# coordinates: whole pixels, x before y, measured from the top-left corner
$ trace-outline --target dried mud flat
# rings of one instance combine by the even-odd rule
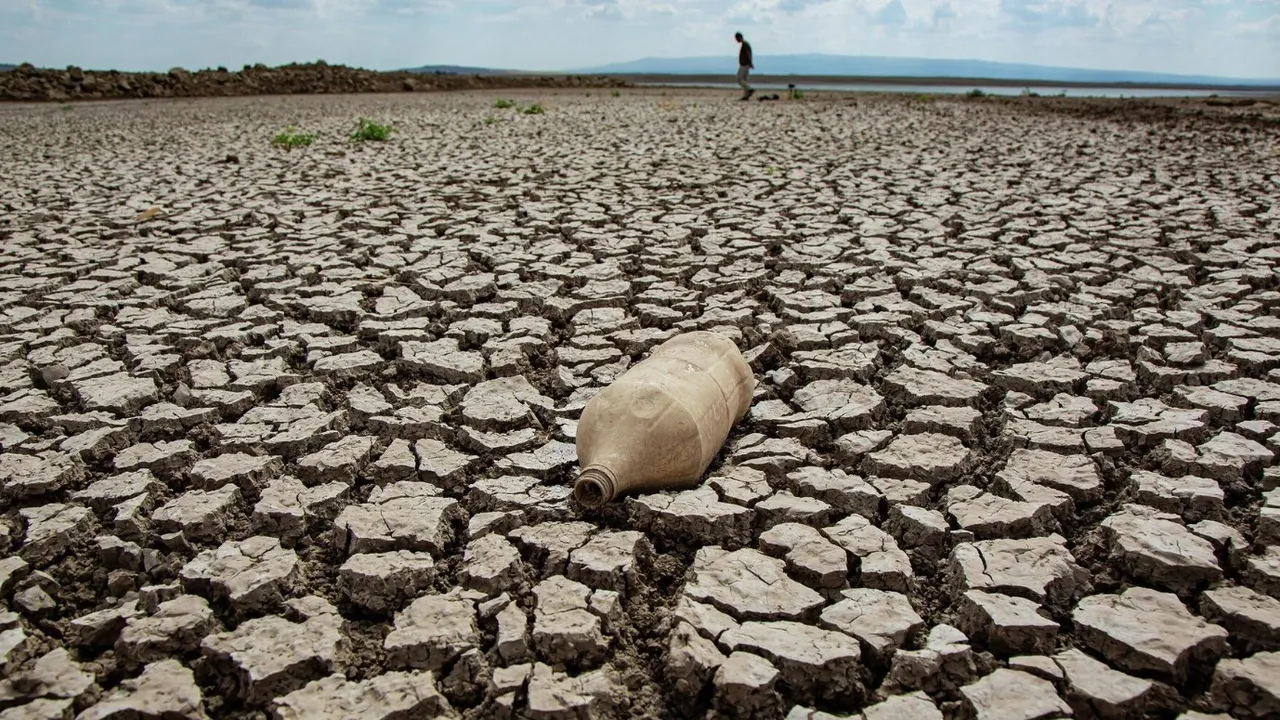
[[[1159,117],[1047,112],[1037,104],[824,97],[801,103],[736,103],[723,93],[543,93],[543,116],[493,110],[494,94],[270,98],[3,107],[0,120],[8,148],[0,159],[0,508],[0,718],[836,717],[903,718],[1275,717],[1280,711],[1280,420],[1280,135],[1273,124],[1229,122],[1236,115]],[[576,419],[590,396],[668,336],[690,328],[719,330],[736,340],[758,373],[757,399],[700,488],[633,497],[589,513],[571,504]],[[393,122],[391,141],[353,145],[342,139],[358,115]],[[268,141],[288,124],[321,133],[316,146],[287,153]]]

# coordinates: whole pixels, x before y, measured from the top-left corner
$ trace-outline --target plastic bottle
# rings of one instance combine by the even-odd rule
[[[756,383],[752,370],[732,340],[715,332],[696,331],[676,336],[656,348],[650,356],[623,374],[588,402],[577,425],[576,446],[581,472],[574,486],[574,497],[582,506],[593,507],[605,504],[626,491],[656,491],[687,488],[697,484],[726,439],[732,426],[748,412]]]

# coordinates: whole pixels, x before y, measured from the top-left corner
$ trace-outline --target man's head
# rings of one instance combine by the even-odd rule
[[[736,42],[741,43],[743,42],[744,38],[742,34],[743,33],[737,32],[739,33],[735,33],[734,37],[736,41]]]

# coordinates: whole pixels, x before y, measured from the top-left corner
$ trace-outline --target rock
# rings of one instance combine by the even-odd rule
[[[961,595],[958,627],[971,638],[985,644],[995,654],[1005,656],[1021,654],[1044,654],[1053,649],[1060,625],[1041,613],[1039,604],[1027,599],[976,590],[971,590]]]
[[[275,701],[273,713],[276,720],[346,720],[350,718],[366,718],[370,720],[393,720],[412,717],[434,717],[451,714],[450,703],[438,692],[431,673],[392,671],[358,682],[350,681],[340,674],[335,674],[313,681]]]
[[[1184,476],[1177,479],[1146,471],[1135,471],[1130,478],[1138,486],[1138,501],[1165,512],[1180,515],[1189,522],[1205,519],[1221,518],[1223,511],[1224,492],[1215,480],[1193,476]]]
[[[148,469],[134,472],[125,473],[108,477],[93,483],[88,488],[72,494],[72,498],[84,502],[97,512],[104,513],[120,503],[135,497],[160,491],[162,486]]]
[[[511,603],[498,612],[496,618],[498,622],[498,630],[494,648],[500,658],[508,663],[523,662],[532,659],[532,653],[528,638],[528,617],[518,605]]]
[[[1071,704],[1087,708],[1088,712],[1077,712],[1083,716],[1090,714],[1103,718],[1143,717],[1157,699],[1158,691],[1156,685],[1150,681],[1130,676],[1115,670],[1075,648],[1053,655],[1054,662],[1060,667],[1067,684],[1066,697]]]
[[[928,406],[912,410],[903,422],[902,431],[909,434],[937,433],[955,436],[962,441],[972,441],[978,436],[981,413],[975,409],[968,407]]]
[[[546,577],[556,574],[564,574],[570,552],[585,544],[595,527],[585,522],[544,522],[539,524],[518,527],[508,532],[508,536],[519,547],[531,566],[542,568],[542,575]]]
[[[976,720],[1049,720],[1053,718],[1070,716],[1072,711],[1069,705],[1058,696],[1053,684],[1028,673],[1002,668],[974,683],[960,688],[960,692],[971,709]]]
[[[781,700],[775,688],[781,673],[768,660],[747,652],[733,652],[719,667],[713,676],[715,705],[731,717],[769,717],[781,714]]]
[[[538,583],[533,589],[537,599],[534,616],[533,643],[540,657],[554,665],[569,664],[578,667],[591,667],[603,660],[608,647],[608,641],[603,634],[601,620],[589,610],[590,588],[559,575]]]
[[[255,504],[252,517],[252,524],[257,532],[275,535],[284,540],[292,541],[301,537],[312,522],[332,519],[350,489],[347,484],[337,481],[314,487],[307,487],[299,480],[291,476],[283,476],[272,479],[261,493],[261,499]]]
[[[24,614],[30,616],[36,616],[47,615],[57,607],[57,603],[44,588],[37,586],[32,586],[16,592],[12,600],[13,604]]]
[[[436,574],[434,561],[428,553],[399,550],[382,553],[356,554],[349,557],[339,569],[339,584],[345,597],[353,603],[375,612],[389,612],[400,608],[408,599],[416,597],[425,589],[429,587]]]
[[[350,554],[382,552],[403,549],[440,553],[452,538],[465,515],[456,499],[439,497],[439,490],[428,483],[402,481],[373,489],[366,503],[346,506],[334,521],[334,540],[336,547]]]
[[[463,564],[459,572],[459,581],[465,586],[491,596],[505,591],[522,582],[525,578],[524,564],[518,551],[506,538],[495,534],[489,534],[473,540],[467,545],[463,558]]]
[[[932,405],[955,406],[972,406],[987,389],[985,385],[971,380],[955,379],[939,372],[914,368],[904,364],[884,378],[884,388],[891,398],[913,406]]]
[[[1029,419],[1043,424],[1073,427],[1079,427],[1088,423],[1098,412],[1098,406],[1089,398],[1061,393],[1056,395],[1049,401],[1025,408],[1024,415]]]
[[[862,712],[864,720],[900,720],[904,718],[909,718],[913,720],[943,720],[943,715],[928,696],[920,691],[907,694],[889,697],[883,701],[866,707]],[[825,720],[814,716],[811,720]]]
[[[612,709],[626,705],[626,696],[621,679],[613,669],[608,666],[572,677],[562,672],[555,671],[545,664],[537,663],[529,680],[527,694],[528,715],[533,720],[569,720],[586,717],[602,717]]]
[[[319,451],[303,457],[298,460],[299,475],[306,484],[313,485],[329,482],[352,483],[369,460],[373,447],[373,437],[350,435],[327,445]]]
[[[1272,545],[1265,548],[1261,556],[1256,556],[1249,559],[1242,574],[1243,581],[1257,591],[1267,594],[1280,600],[1280,546]]]
[[[597,534],[586,543],[570,552],[567,574],[569,578],[581,582],[590,587],[626,592],[630,588],[635,589],[639,580],[637,560],[647,558],[652,551],[644,534],[637,531],[616,531]]]
[[[725,502],[750,507],[773,492],[765,473],[759,470],[745,467],[734,466],[724,469],[721,474],[714,475],[707,480],[707,485],[714,489]]]
[[[1004,370],[993,372],[993,379],[997,385],[1011,391],[1021,392],[1034,396],[1042,396],[1061,393],[1072,393],[1076,387],[1088,377],[1081,369],[1078,362],[1073,358],[1064,356],[1045,362],[1036,362],[1016,364]]]
[[[842,590],[842,600],[823,609],[819,623],[826,628],[840,631],[858,639],[862,649],[873,663],[887,665],[895,653],[913,635],[923,628],[924,621],[915,611],[907,597],[900,593],[864,588]]]
[[[368,350],[361,350],[356,352],[336,354],[321,358],[314,363],[313,368],[318,375],[330,375],[339,379],[356,378],[371,374],[384,364],[383,358],[375,352]]]
[[[1192,667],[1205,667],[1204,663],[1211,664],[1227,653],[1227,630],[1191,615],[1175,595],[1133,586],[1120,595],[1096,595],[1081,599],[1072,615],[1078,634],[1087,645],[1124,670],[1136,673],[1153,673],[1179,684],[1185,682]]]
[[[41,456],[24,455],[8,452],[0,454],[0,482],[6,495],[12,498],[23,498],[36,497],[56,492],[83,479],[85,475],[85,465],[76,454],[51,453]]]
[[[767,528],[779,523],[801,523],[816,526],[822,526],[828,524],[832,515],[831,508],[828,504],[816,498],[798,497],[787,491],[782,490],[767,498],[756,503],[754,507],[761,525]]]
[[[867,454],[880,449],[886,445],[894,436],[893,432],[888,430],[864,430],[853,432],[840,437],[834,443],[837,456],[843,462],[854,465]]]
[[[85,614],[71,621],[67,636],[69,642],[82,647],[95,647],[110,646],[114,644],[128,621],[142,615],[136,600],[127,600],[114,607],[110,607]]]
[[[158,401],[158,389],[154,380],[149,377],[133,377],[126,374],[116,374],[99,377],[89,378],[72,382],[72,386],[85,410],[106,410],[124,416],[136,414],[144,406]]]
[[[1234,718],[1262,718],[1273,717],[1280,713],[1280,695],[1277,691],[1277,680],[1280,676],[1280,652],[1263,652],[1244,659],[1225,658],[1216,665],[1210,694],[1218,705],[1228,709]]]
[[[674,541],[684,540],[704,545],[718,544],[730,547],[739,547],[750,542],[754,511],[735,504],[721,502],[712,488],[701,486],[694,489],[676,493],[660,493],[643,495],[627,500],[627,506],[631,513],[633,527],[643,529],[653,536],[670,538]]]
[[[827,420],[839,433],[868,428],[875,418],[884,408],[884,400],[873,388],[850,379],[819,379],[796,390],[791,399],[802,410],[804,417]]]
[[[467,492],[467,497],[474,508],[495,511],[541,510],[559,514],[551,510],[558,505],[563,506],[571,494],[571,488],[564,486],[554,486],[545,484],[536,477],[509,475],[504,475],[494,478],[483,478],[472,482]]]
[[[809,526],[796,523],[781,523],[760,534],[760,550],[772,555],[781,555],[786,562],[788,571],[807,585],[818,588],[839,588],[847,585],[849,571],[848,556],[845,550],[831,543],[817,530]]]
[[[268,616],[247,620],[232,631],[207,636],[200,645],[204,655],[235,678],[235,695],[252,704],[262,704],[277,696],[284,695],[300,688],[308,682],[331,672],[338,656],[346,642],[341,631],[343,620],[334,612],[321,612],[298,624],[277,616]]]
[[[515,375],[482,382],[468,390],[461,404],[463,422],[484,431],[507,431],[527,426],[536,410],[546,417],[554,410],[554,402],[540,393],[523,375]]]
[[[863,464],[863,470],[869,474],[918,480],[937,485],[954,479],[967,471],[970,463],[970,453],[959,440],[951,436],[932,433],[915,435],[898,435],[886,449],[868,454]]]
[[[476,461],[477,457],[454,450],[441,441],[430,439],[423,439],[416,441],[413,448],[418,462],[417,468],[419,477],[439,484],[447,488],[455,488],[460,486],[466,476],[466,472]]]
[[[945,517],[937,511],[906,504],[897,504],[892,507],[883,529],[895,537],[901,546],[914,550],[923,556],[935,561],[941,558],[945,551],[950,527]]]
[[[1003,469],[996,477],[1014,488],[1024,482],[1039,484],[1067,494],[1077,503],[1093,503],[1102,498],[1103,485],[1093,460],[1085,455],[1067,455],[1041,450],[1015,449]]]
[[[892,536],[877,528],[867,519],[859,515],[851,515],[838,523],[821,530],[829,540],[847,551],[859,561],[859,581],[866,587],[885,590],[906,591],[908,583],[914,575],[909,557],[897,545]]]
[[[1212,543],[1191,533],[1175,516],[1155,512],[1140,506],[1130,505],[1105,519],[1100,524],[1108,538],[1112,556],[1130,576],[1158,587],[1186,595],[1200,586],[1218,581],[1223,577]]]
[[[1022,540],[990,540],[958,544],[950,555],[949,575],[958,595],[970,589],[1002,593],[1030,599],[1058,607],[1068,606],[1074,598],[1090,591],[1089,574],[1077,564],[1060,535],[1046,538],[1033,538]]]
[[[67,649],[55,648],[38,658],[31,669],[24,672],[14,672],[0,683],[0,707],[17,702],[29,702],[40,699],[55,699],[75,701],[88,699],[95,688],[95,677],[69,656]]]
[[[817,697],[838,702],[851,702],[861,698],[863,693],[859,643],[846,634],[791,621],[758,622],[750,621],[721,635],[719,643],[727,652],[749,651],[772,662],[777,669],[781,680],[794,692],[804,697]]]
[[[678,622],[671,634],[664,662],[664,677],[671,683],[673,692],[677,697],[690,700],[700,695],[716,671],[727,659],[717,648],[715,643],[700,636],[692,626],[683,622]]]
[[[1206,619],[1227,629],[1231,635],[1231,639],[1251,650],[1270,651],[1280,649],[1280,600],[1240,586],[1231,586],[1209,590],[1204,593],[1200,611]]]
[[[138,615],[127,619],[115,646],[116,655],[136,664],[145,664],[159,661],[172,654],[183,653],[196,649],[205,636],[215,625],[214,613],[204,598],[194,595],[179,595],[174,598],[160,603],[152,615]]]
[[[1273,452],[1262,445],[1243,436],[1230,432],[1223,432],[1206,442],[1198,446],[1199,458],[1196,463],[1200,473],[1216,480],[1225,481],[1235,480],[1259,472],[1271,464],[1274,457]]]
[[[20,552],[23,559],[38,566],[53,562],[66,553],[76,542],[85,538],[91,531],[94,517],[89,509],[78,506],[54,503],[40,506],[21,508],[19,513],[26,525],[25,539]]]
[[[267,609],[279,603],[295,582],[299,572],[297,555],[294,551],[282,548],[278,539],[264,536],[254,536],[241,541],[227,541],[216,549],[203,551],[181,569],[180,575],[184,585],[190,591],[227,599],[240,612]]]
[[[484,363],[483,356],[477,352],[461,350],[458,341],[452,338],[446,338],[431,342],[404,341],[400,343],[401,362],[407,367],[422,372],[435,379],[448,383],[461,383],[474,384],[483,381]]]
[[[697,550],[684,591],[685,595],[691,599],[710,603],[740,620],[759,619],[779,619],[798,620],[813,614],[824,602],[821,596],[812,590],[791,580],[785,575],[783,562],[749,549],[730,552],[718,547],[706,547]]]
[[[155,510],[152,515],[152,521],[157,529],[163,532],[181,532],[186,537],[193,540],[213,540],[224,535],[242,497],[238,488],[232,484],[227,484],[213,491],[193,490],[176,497]]]
[[[417,461],[412,446],[407,440],[398,438],[391,441],[380,457],[366,468],[367,477],[377,483],[385,483],[414,478],[416,473]]]
[[[425,595],[417,598],[404,610],[395,614],[394,629],[385,637],[384,644],[388,664],[394,667],[406,667],[415,669],[438,670],[447,665],[467,650],[478,647],[481,638],[476,619],[476,596],[468,591],[456,589],[442,595]]]
[[[981,539],[989,539],[1001,537],[1019,538],[1048,535],[1058,529],[1050,505],[1039,502],[1026,502],[1008,499],[984,492],[972,485],[960,485],[950,489],[946,496],[947,512],[959,526]]]
[[[123,680],[118,687],[108,693],[96,704],[78,715],[76,720],[123,720],[134,718],[141,720],[202,720],[206,718],[201,692],[191,671],[175,659],[167,659],[146,665],[139,677]]]
[[[788,489],[797,496],[812,497],[823,501],[837,513],[842,514],[855,513],[874,520],[879,511],[882,495],[879,491],[860,477],[848,475],[839,469],[831,470],[810,466],[797,469],[787,475]]]
[[[229,484],[239,487],[243,493],[253,496],[273,478],[283,473],[284,466],[281,458],[277,456],[256,456],[239,453],[226,453],[215,457],[197,461],[188,472],[188,477],[197,488],[204,490],[212,490],[224,487]]]

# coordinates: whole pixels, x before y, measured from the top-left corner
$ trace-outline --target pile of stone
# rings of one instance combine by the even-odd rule
[[[229,71],[224,67],[194,71],[176,68],[164,73],[84,70],[73,65],[61,70],[37,68],[27,63],[0,74],[0,101],[63,101],[75,99],[103,99],[355,93],[385,93],[498,88],[624,88],[628,83],[619,79],[596,76],[494,75],[468,75],[401,71],[381,72],[320,62],[269,67],[258,63],[238,71]]]

